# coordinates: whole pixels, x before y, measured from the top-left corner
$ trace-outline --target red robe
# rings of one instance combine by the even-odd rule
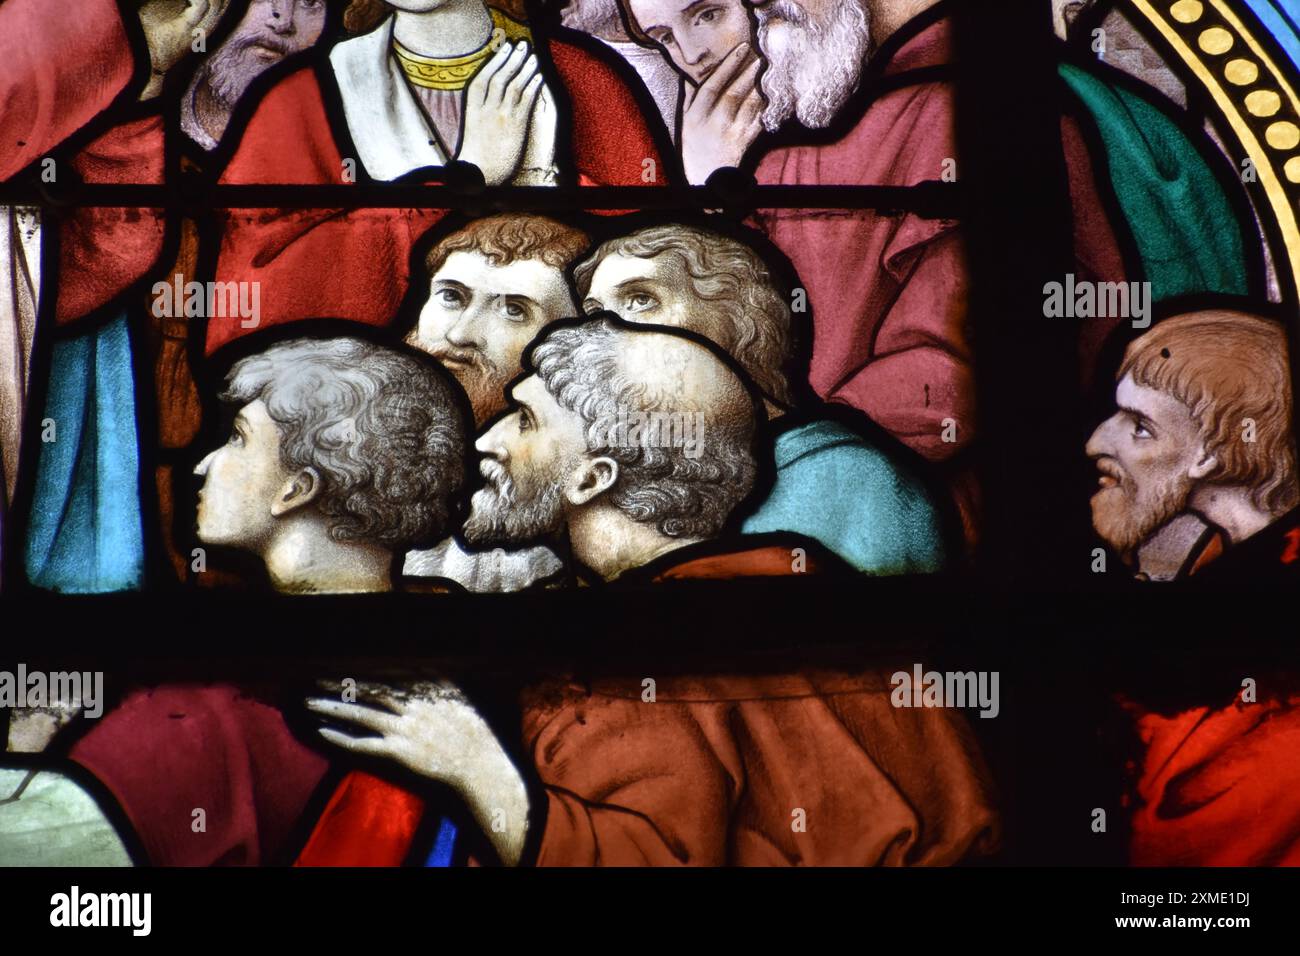
[[[1137,729],[1144,748],[1137,791],[1139,802],[1132,819],[1131,863],[1144,866],[1300,866],[1300,728],[1300,695],[1293,694],[1244,703],[1239,699],[1227,708],[1198,707],[1168,717],[1138,710]],[[1270,678],[1261,675],[1260,686],[1266,689]]]
[[[1168,716],[1124,700],[1144,750],[1135,764],[1137,804],[1132,817],[1131,862],[1141,866],[1300,866],[1300,694],[1294,676],[1265,669],[1251,670],[1229,681],[1250,675],[1257,681],[1257,701],[1246,703],[1239,697],[1228,707],[1197,706]],[[1223,535],[1211,536],[1188,573],[1199,586],[1210,589],[1268,588],[1273,595],[1292,592],[1300,566],[1300,509],[1295,509],[1246,540],[1226,547]],[[1283,624],[1273,628],[1279,636],[1288,636]]]
[[[74,10],[48,0],[3,0],[0,4],[0,128],[0,180],[8,179],[77,131],[113,102],[130,81],[136,65],[116,0],[81,0]]]
[[[381,326],[391,322],[406,291],[412,245],[445,214],[443,210],[388,209],[332,210],[233,209],[227,212],[218,265],[218,281],[260,282],[260,328],[306,318],[335,317]],[[229,184],[342,184],[343,156],[330,128],[320,81],[313,66],[306,66],[285,77],[262,100],[220,181]],[[613,69],[575,45],[552,41],[548,51],[572,103],[571,161],[585,184],[642,185],[643,162],[651,158],[662,168],[652,135],[631,92]],[[238,317],[210,317],[208,324],[208,354],[249,331]]]
[[[117,3],[112,0],[81,0],[72,16],[44,0],[5,0],[0,5],[0,139],[0,179],[6,179],[54,149],[110,106],[126,88],[136,64]],[[164,226],[161,210],[80,207],[68,213],[60,233],[56,320],[61,323],[76,320],[113,299],[145,274],[161,252]],[[104,132],[69,161],[86,183],[159,184],[163,182],[163,133],[160,115],[125,122]]]
[[[154,267],[162,252],[166,228],[166,217],[163,209],[79,207],[68,216],[60,232],[56,320],[59,324],[75,321],[111,301],[142,278]],[[87,183],[134,184],[162,184],[164,176],[164,140],[162,116],[156,114],[117,125],[90,143],[72,159],[72,164]]]
[[[292,736],[280,711],[233,685],[177,685],[135,691],[100,719],[70,750],[70,757],[94,774],[115,798],[136,832],[151,864],[161,866],[258,865],[279,861],[314,789],[327,771],[327,760]],[[204,810],[199,827],[197,809]]]

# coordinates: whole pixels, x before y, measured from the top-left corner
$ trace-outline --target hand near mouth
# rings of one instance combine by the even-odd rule
[[[761,118],[764,101],[757,82],[762,63],[748,43],[740,43],[726,56],[698,86],[686,85],[681,132],[681,153],[688,180],[693,184],[703,184],[716,168],[738,166],[747,150],[762,129]]]

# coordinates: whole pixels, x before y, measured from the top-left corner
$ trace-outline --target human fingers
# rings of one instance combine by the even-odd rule
[[[362,727],[380,733],[394,732],[398,726],[399,719],[396,715],[366,706],[323,698],[310,698],[304,703],[308,710]]]
[[[507,87],[528,57],[528,44],[521,40],[516,45],[512,53],[498,69],[488,83],[488,99],[499,100],[504,96]]]
[[[397,755],[392,745],[382,737],[353,737],[330,728],[319,728],[318,733],[327,741],[353,753],[371,756],[385,757],[397,759]]]

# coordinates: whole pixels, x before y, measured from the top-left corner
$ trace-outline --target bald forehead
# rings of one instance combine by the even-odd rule
[[[654,332],[637,332],[625,331],[621,334],[617,360],[625,376],[631,381],[645,384],[652,392],[677,398],[685,405],[702,408],[748,402],[748,395],[741,380],[725,363],[699,343],[677,336]]]

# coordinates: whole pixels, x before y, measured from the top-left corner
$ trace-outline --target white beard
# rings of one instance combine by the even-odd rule
[[[624,35],[625,31],[617,0],[570,0],[561,11],[561,22],[565,27],[599,37],[607,36]]]
[[[856,88],[869,50],[869,22],[864,0],[840,0],[830,21],[824,23],[814,21],[796,0],[774,0],[769,6],[758,8],[759,25],[757,35],[760,51],[769,64],[761,79],[761,89],[768,102],[761,119],[767,131],[774,131],[793,115],[808,129],[827,127]],[[770,20],[775,13],[782,18],[774,34]]]

